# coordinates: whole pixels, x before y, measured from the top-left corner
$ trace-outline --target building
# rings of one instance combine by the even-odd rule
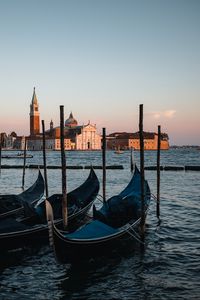
[[[0,140],[1,148],[6,148],[6,144],[7,134],[5,132],[1,132],[3,133],[0,133]]]
[[[68,119],[66,119],[64,126],[64,142],[66,150],[101,150],[101,136],[97,132],[96,126],[89,123],[85,125],[78,125],[77,120],[73,116],[72,112],[71,112]],[[40,132],[40,118],[38,101],[36,96],[35,87],[34,89],[32,99],[30,106],[30,136],[26,139],[28,140],[27,145],[27,150],[43,150],[43,142],[42,135]],[[54,127],[52,119],[51,121],[49,129],[45,131],[45,141],[46,149],[51,150],[60,150],[60,126]]]
[[[32,99],[30,106],[30,136],[35,136],[39,134],[40,134],[40,121],[39,106],[35,91],[35,87],[34,87]]]
[[[101,148],[101,137],[96,131],[96,126],[89,123],[86,125],[81,126],[79,130],[76,134],[75,139],[75,149],[78,150],[100,150]]]
[[[11,132],[11,134],[1,133],[0,136],[1,147],[8,150],[11,149],[15,148],[16,138],[17,140],[17,134],[15,132]]]
[[[94,125],[89,122],[85,125],[79,125],[77,121],[73,116],[72,111],[64,123],[64,140],[65,150],[101,150],[101,135],[97,133],[96,125]],[[43,150],[43,136],[40,132],[40,117],[38,100],[36,94],[35,88],[34,86],[30,107],[30,135],[26,137],[28,150]],[[121,149],[126,150],[131,149],[140,150],[140,145],[139,132],[132,133],[122,132],[116,132],[107,136],[107,149],[113,149],[111,150]],[[51,150],[60,150],[60,126],[54,127],[53,121],[51,119],[49,129],[45,131],[45,141],[46,149]],[[1,133],[1,144],[2,148],[15,149],[24,149],[25,145],[25,136],[18,137],[14,132],[7,136],[6,133]],[[158,134],[154,132],[144,132],[144,150],[157,150]],[[161,150],[165,150],[169,149],[169,139],[167,133],[161,133]]]
[[[139,132],[132,133],[120,132],[110,134],[107,138],[107,148],[110,149],[124,149],[122,150],[131,149],[140,150],[140,141]],[[144,141],[144,150],[157,150],[158,138],[158,134],[154,132],[145,132],[143,133]],[[165,133],[161,133],[161,144],[160,146],[161,150],[168,150],[169,148],[169,139],[167,134]]]
[[[17,136],[14,141],[13,144],[13,149],[22,150],[26,149],[25,148],[26,137],[24,136]]]

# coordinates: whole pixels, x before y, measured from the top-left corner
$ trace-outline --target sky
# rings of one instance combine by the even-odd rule
[[[14,131],[19,135],[29,135],[29,120],[30,106],[34,86],[39,103],[40,119],[45,121],[45,128],[49,129],[49,124],[52,118],[55,127],[59,125],[60,105],[64,105],[65,119],[67,119],[71,111],[80,125],[89,123],[96,124],[98,133],[102,132],[104,126],[108,134],[117,131],[137,132],[139,128],[139,105],[143,103],[144,117],[144,130],[156,132],[159,124],[162,132],[166,132],[169,136],[170,145],[200,145],[200,8],[200,0],[63,0],[0,0],[0,131],[8,134]]]

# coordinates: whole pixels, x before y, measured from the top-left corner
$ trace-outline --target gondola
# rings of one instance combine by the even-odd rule
[[[6,251],[11,249],[22,248],[25,246],[32,246],[43,243],[48,242],[48,227],[46,219],[46,215],[45,200],[33,207],[27,207],[29,210],[29,217],[21,218],[22,219],[7,218],[0,221],[0,245],[1,243],[0,251]],[[99,181],[92,167],[89,174],[89,175],[85,182],[77,188],[73,190],[67,194],[68,212],[68,230],[72,230],[76,226],[77,226],[86,215],[88,211],[91,207],[98,193],[99,189]],[[54,194],[47,199],[52,206],[56,217],[55,223],[62,228],[62,194]]]
[[[94,207],[92,220],[75,231],[71,233],[59,230],[54,222],[50,203],[47,204],[50,229],[50,233],[52,236],[53,246],[57,259],[62,262],[71,262],[86,258],[97,257],[104,255],[108,255],[113,249],[117,250],[126,239],[130,239],[131,234],[131,230],[139,226],[141,217],[141,174],[136,166],[131,180],[125,189],[116,196],[114,196],[107,200],[99,210]],[[150,193],[150,189],[147,181],[144,181],[144,198],[145,214],[146,214],[150,201],[151,196]]]
[[[44,195],[44,179],[39,169],[37,179],[33,185],[26,190],[21,193],[16,195],[14,194],[10,194],[0,195],[0,219],[10,216],[18,215],[24,212],[24,208],[27,204],[27,202],[29,206],[33,206],[40,200],[41,200]]]

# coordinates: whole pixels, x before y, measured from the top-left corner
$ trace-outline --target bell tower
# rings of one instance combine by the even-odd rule
[[[40,133],[40,122],[39,107],[35,91],[35,87],[34,87],[32,99],[30,106],[30,136],[32,136],[36,135]]]

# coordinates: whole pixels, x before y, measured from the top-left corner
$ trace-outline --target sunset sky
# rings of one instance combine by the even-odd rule
[[[30,105],[34,86],[39,103],[40,118],[45,120],[46,130],[52,118],[55,126],[59,125],[59,106],[64,105],[66,119],[71,111],[80,124],[85,124],[89,121],[96,124],[99,134],[105,126],[108,133],[116,131],[124,131],[133,132],[138,131],[139,104],[144,103],[144,131],[157,131],[157,126],[161,125],[162,132],[168,133],[171,145],[194,144],[200,146],[200,0],[194,0],[70,0],[0,0],[0,35],[1,39],[0,58],[0,131],[8,133],[14,130],[19,135],[29,135],[29,119]]]

